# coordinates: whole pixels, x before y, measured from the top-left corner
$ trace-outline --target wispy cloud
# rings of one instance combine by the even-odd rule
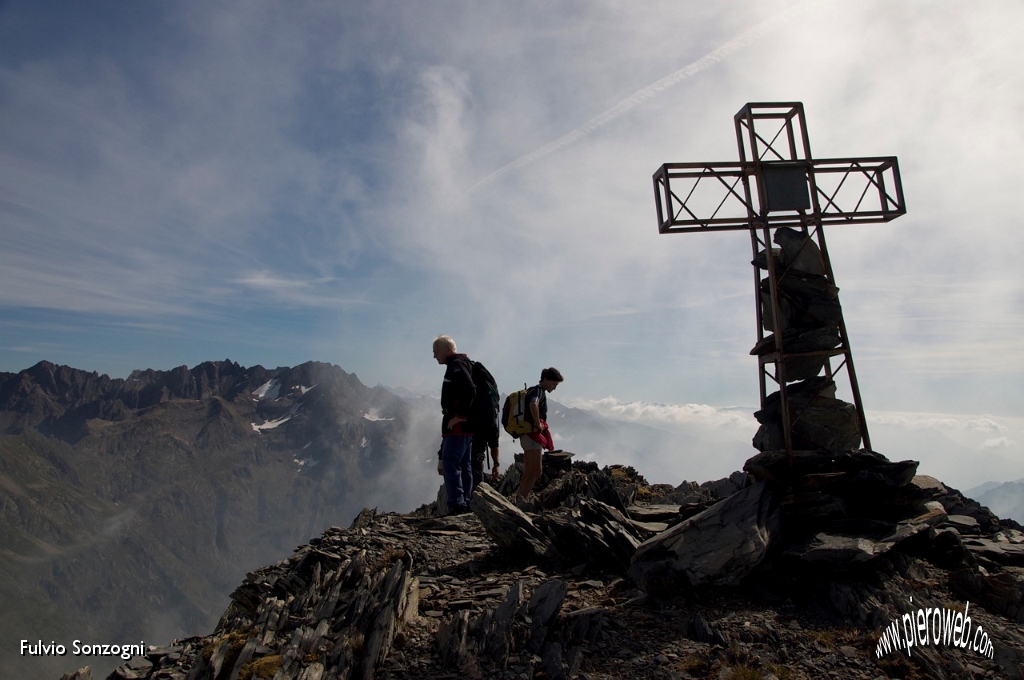
[[[607,110],[589,119],[585,123],[547,144],[526,154],[490,173],[471,187],[470,193],[510,172],[523,168],[553,153],[572,145],[666,90],[708,69],[765,36],[811,4],[805,1],[787,9],[741,33],[699,59],[637,91]]]
[[[322,277],[305,279],[283,277],[267,271],[260,271],[241,278],[229,281],[267,296],[267,301],[299,305],[303,307],[346,309],[354,305],[363,305],[378,304],[368,297],[368,288],[355,295],[347,289],[346,282],[335,277]]]

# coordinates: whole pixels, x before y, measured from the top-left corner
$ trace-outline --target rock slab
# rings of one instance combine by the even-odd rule
[[[631,576],[644,590],[656,592],[668,588],[682,576],[692,586],[735,586],[759,565],[781,526],[780,513],[773,494],[764,482],[759,482],[735,494],[704,511],[647,540],[638,547],[629,572]]]

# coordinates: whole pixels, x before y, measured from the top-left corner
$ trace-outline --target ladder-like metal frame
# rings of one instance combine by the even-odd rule
[[[794,449],[793,428],[802,414],[791,410],[787,392],[786,360],[801,357],[824,357],[824,374],[832,380],[845,366],[863,445],[870,450],[870,440],[846,326],[841,313],[838,321],[840,344],[832,350],[794,353],[787,352],[783,342],[780,283],[789,272],[782,270],[772,247],[771,230],[791,226],[818,243],[828,284],[836,285],[823,230],[824,225],[888,222],[906,213],[897,159],[893,157],[844,158],[820,160],[812,158],[802,102],[748,103],[734,117],[739,163],[672,163],[662,165],[653,176],[659,233],[685,233],[744,229],[750,232],[753,258],[764,252],[768,275],[775,351],[758,357],[761,407],[765,408],[769,379],[779,386],[785,449],[790,460]],[[761,272],[754,263],[755,304],[759,344],[765,339],[761,297]],[[815,442],[801,440],[802,448],[823,448]],[[834,369],[832,357],[843,357]]]

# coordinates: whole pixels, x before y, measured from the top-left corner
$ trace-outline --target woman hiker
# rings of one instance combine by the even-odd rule
[[[554,450],[553,440],[546,421],[547,415],[546,393],[552,392],[564,380],[562,375],[556,368],[550,367],[542,370],[539,383],[527,391],[526,401],[529,415],[535,431],[522,435],[519,439],[524,451],[524,469],[522,479],[517,494],[517,505],[526,504],[526,499],[535,484],[542,476],[542,448]]]

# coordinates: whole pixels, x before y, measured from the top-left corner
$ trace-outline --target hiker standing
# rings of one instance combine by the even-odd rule
[[[442,430],[441,464],[447,495],[447,503],[451,513],[458,514],[468,512],[473,485],[471,462],[471,452],[473,437],[468,428],[468,421],[476,390],[472,376],[472,363],[467,355],[458,353],[455,342],[450,336],[440,335],[433,341],[433,355],[437,362],[446,366],[441,394]]]
[[[547,415],[546,393],[554,391],[564,378],[556,368],[550,367],[542,370],[539,384],[527,390],[526,402],[531,423],[534,428],[532,432],[522,435],[519,439],[524,451],[524,467],[523,476],[518,491],[518,499],[524,502],[542,473],[542,448],[554,450],[553,440],[546,421]]]

